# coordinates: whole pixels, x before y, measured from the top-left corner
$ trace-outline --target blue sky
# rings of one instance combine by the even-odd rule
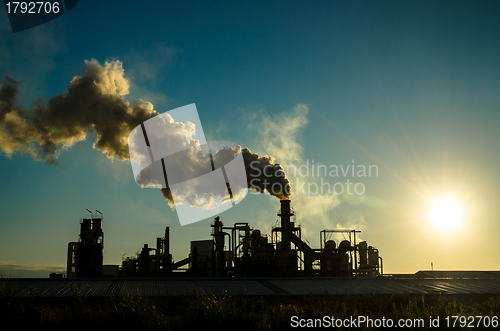
[[[120,60],[131,85],[127,100],[141,99],[152,102],[159,113],[195,102],[208,140],[230,140],[261,154],[273,155],[282,165],[294,159],[330,165],[378,165],[378,177],[352,179],[363,182],[367,190],[362,197],[316,196],[311,199],[292,195],[291,199],[310,245],[319,248],[319,231],[325,228],[358,226],[363,239],[380,250],[386,273],[415,272],[434,265],[435,269],[467,269],[500,270],[496,240],[499,232],[498,177],[500,38],[499,5],[494,1],[218,1],[151,1],[143,4],[133,1],[81,1],[71,12],[42,26],[12,34],[5,11],[0,16],[0,74],[20,81],[17,103],[29,111],[36,100],[42,102],[65,91],[73,77],[84,74],[84,60]],[[87,208],[104,212],[105,264],[120,264],[122,255],[132,256],[146,243],[155,245],[155,238],[163,235],[165,226],[171,226],[171,249],[177,261],[189,254],[189,240],[210,239],[210,220],[182,227],[157,190],[142,189],[134,182],[130,164],[116,160],[112,161],[93,147],[90,137],[60,155],[58,166],[48,165],[26,154],[0,155],[0,272],[13,276],[48,275],[48,268],[65,269],[67,243],[77,239],[80,219],[88,216]],[[280,205],[276,197],[249,195],[240,205],[220,215],[224,223],[247,222],[269,234]],[[448,194],[461,202],[466,215],[461,229],[438,231],[425,217],[430,201]],[[305,177],[306,186],[321,179]],[[333,183],[347,178],[327,178]]]

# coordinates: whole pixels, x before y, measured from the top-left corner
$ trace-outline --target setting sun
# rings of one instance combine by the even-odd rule
[[[464,210],[461,204],[457,201],[453,199],[449,198],[445,198],[439,199],[433,201],[428,215],[429,219],[435,226],[439,228],[448,230],[455,229],[461,226],[464,218]]]

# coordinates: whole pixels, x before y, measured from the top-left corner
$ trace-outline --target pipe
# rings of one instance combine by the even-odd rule
[[[379,266],[380,270],[380,274],[383,275],[383,261],[381,257],[379,255],[380,264]]]
[[[291,248],[290,244],[291,240],[290,234],[292,233],[293,229],[291,224],[290,219],[292,215],[290,208],[290,200],[280,200],[281,206],[280,212],[278,214],[281,218],[281,232],[282,248],[280,249],[286,250],[290,250]]]

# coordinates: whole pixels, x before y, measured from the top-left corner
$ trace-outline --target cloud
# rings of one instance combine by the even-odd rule
[[[20,87],[20,93],[23,97],[20,102],[24,105],[28,105],[29,99],[34,99],[46,94],[48,90],[46,80],[57,81],[58,71],[66,69],[60,65],[59,57],[68,51],[65,41],[65,33],[64,22],[60,20],[56,20],[48,24],[41,25],[33,29],[24,30],[21,34],[13,33],[7,20],[1,20],[0,29],[0,75],[9,75],[24,83]]]
[[[167,46],[163,43],[158,43],[150,48],[137,50],[133,49],[123,55],[123,62],[127,64],[126,76],[130,83],[130,92],[129,97],[133,99],[142,99],[150,101],[159,109],[165,108],[170,99],[166,94],[157,90],[157,86],[161,84],[167,76],[168,69],[172,67],[177,60],[179,56],[183,52],[180,48],[172,46]]]
[[[47,278],[51,273],[55,273],[66,272],[66,265],[42,265],[34,263],[24,264],[16,264],[9,261],[0,261],[0,277],[27,278]]]
[[[170,67],[178,56],[183,51],[177,47],[167,46],[163,43],[158,43],[150,50],[136,50],[134,49],[125,54],[123,58],[124,62],[130,63],[127,73],[132,79],[142,84],[147,84],[152,86],[156,85],[158,80],[162,81],[162,76],[158,77],[158,72],[165,67]]]
[[[308,123],[307,114],[310,112],[308,106],[304,104],[298,104],[291,113],[282,113],[277,115],[272,118],[267,115],[263,115],[261,122],[257,128],[259,135],[258,140],[262,147],[268,154],[272,155],[284,165],[290,165],[302,161],[304,157],[304,149],[297,139],[300,134],[300,130]]]

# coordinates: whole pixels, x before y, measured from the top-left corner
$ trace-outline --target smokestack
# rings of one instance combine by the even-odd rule
[[[293,231],[294,226],[290,219],[294,215],[291,210],[290,205],[291,201],[287,199],[280,200],[281,208],[277,215],[281,217],[282,239],[282,249],[290,249],[290,244],[291,240],[290,235]]]
[[[167,225],[165,232],[165,236],[164,241],[165,239],[165,254],[167,257],[170,253],[169,248],[170,250],[170,233],[169,228]]]

